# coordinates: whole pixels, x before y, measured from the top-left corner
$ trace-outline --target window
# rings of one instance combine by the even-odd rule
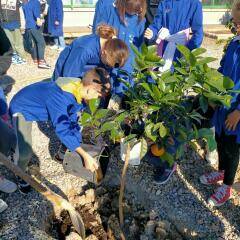
[[[94,8],[97,1],[98,0],[63,0],[64,7],[72,7],[70,8],[79,7],[86,7],[90,8],[92,7]]]
[[[214,8],[229,8],[231,5],[232,0],[202,0],[202,3],[205,8],[209,7]]]

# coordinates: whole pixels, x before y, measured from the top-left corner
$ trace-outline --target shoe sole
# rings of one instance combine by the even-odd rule
[[[38,66],[38,68],[43,69],[51,69],[51,67],[44,67]]]
[[[162,182],[158,182],[154,181],[157,185],[162,185],[168,182],[171,177],[176,170],[177,166],[177,165],[176,163],[172,171],[169,175],[167,179],[166,180]]]
[[[207,183],[202,180],[200,176],[199,179],[200,183],[202,183],[202,184],[207,186],[214,185],[218,184],[219,183],[223,182],[223,180],[217,181],[219,182],[211,183]]]
[[[231,199],[234,197],[231,196],[228,200],[223,203],[219,204],[217,204],[212,200],[211,199],[207,201],[208,205],[212,207],[219,207],[225,204]]]

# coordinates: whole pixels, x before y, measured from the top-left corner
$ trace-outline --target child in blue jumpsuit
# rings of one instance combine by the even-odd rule
[[[22,6],[25,18],[25,24],[26,24],[25,28],[26,30],[33,40],[32,56],[34,63],[38,65],[38,68],[45,69],[49,69],[50,67],[46,62],[44,58],[45,50],[45,41],[42,34],[41,29],[40,29],[42,25],[41,14],[41,6],[39,1],[37,0],[25,0]]]
[[[83,109],[83,104],[89,100],[107,95],[109,92],[111,87],[109,74],[102,68],[94,68],[86,73],[82,79],[61,78],[54,82],[40,82],[29,85],[18,92],[13,98],[10,103],[10,112],[13,118],[13,124],[16,130],[17,140],[18,145],[15,154],[18,158],[14,161],[24,170],[26,170],[32,154],[31,145],[31,122],[36,121],[50,121],[55,129],[56,134],[64,145],[71,151],[75,151],[84,159],[85,167],[93,172],[98,168],[98,165],[90,155],[81,148],[82,138],[78,121],[78,112]],[[29,192],[29,186],[23,180],[19,179],[18,184],[20,191],[25,192]]]
[[[53,75],[51,80],[55,81],[59,77],[82,77],[85,72],[95,66],[101,66],[106,68],[109,72],[111,76],[112,86],[112,93],[115,94],[122,95],[125,90],[126,90],[126,86],[121,82],[117,80],[118,77],[122,77],[119,71],[120,69],[128,71],[125,65],[128,58],[129,52],[128,48],[124,42],[118,39],[114,38],[116,35],[116,31],[111,27],[106,25],[102,25],[98,27],[98,33],[80,37],[72,42],[72,44],[66,47],[61,53],[57,61]],[[127,76],[126,78],[127,82],[129,79]]]
[[[185,36],[184,41],[180,44],[184,44],[191,50],[200,47],[203,39],[203,20],[202,5],[199,0],[164,0],[159,3],[157,13],[152,24],[148,27],[144,34],[145,38],[153,41],[157,40],[159,33],[159,46],[162,44],[159,54],[164,57],[164,55],[166,48],[169,43],[172,43],[176,45],[181,42],[181,38]],[[174,50],[175,54],[172,60],[176,60],[179,56],[179,52]],[[192,32],[192,36],[190,40],[188,40],[189,30],[190,28]],[[166,61],[172,57],[167,56],[165,60]]]
[[[200,177],[200,181],[204,184],[208,185],[212,184],[216,184],[223,181],[223,183],[207,201],[213,206],[222,206],[231,196],[231,186],[233,185],[239,162],[240,132],[240,95],[237,93],[233,93],[232,103],[230,108],[222,107],[216,109],[213,117],[212,122],[215,127],[216,134],[217,148],[219,159],[219,171],[205,174]],[[227,49],[226,53],[221,62],[221,67],[219,68],[219,72],[233,80],[235,84],[234,90],[240,90],[240,3],[233,6],[233,21],[236,27],[238,35],[230,43]]]
[[[131,48],[131,44],[133,44],[139,49],[143,42],[144,38],[143,37],[145,28],[146,0],[98,0],[96,6],[94,19],[93,24],[93,32],[94,34],[98,25],[104,23],[113,26],[118,32],[117,36],[127,44],[130,50],[130,56],[126,64],[128,72],[132,74],[133,68],[135,55]]]
[[[54,39],[55,45],[51,48],[54,48],[60,50],[60,51],[64,49],[65,47],[65,43],[63,35],[63,5],[62,0],[51,0],[49,5],[48,12],[48,33],[55,38]]]

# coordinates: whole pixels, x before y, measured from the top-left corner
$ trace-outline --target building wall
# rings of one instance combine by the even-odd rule
[[[85,27],[92,23],[94,15],[94,8],[75,8],[71,9],[69,8],[65,8],[64,11],[65,15],[64,20],[64,26],[67,27],[74,27],[76,26],[81,27]],[[229,11],[226,9],[204,9],[204,23],[205,25],[212,24],[224,24],[229,17],[230,15]]]

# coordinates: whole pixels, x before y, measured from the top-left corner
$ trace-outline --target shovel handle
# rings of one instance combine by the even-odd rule
[[[61,203],[58,198],[59,196],[53,192],[45,186],[36,181],[36,180],[27,174],[21,169],[17,166],[5,156],[1,153],[0,154],[0,162],[2,162],[4,166],[14,173],[14,174],[18,176],[28,183],[37,191],[43,195],[50,201],[57,205],[61,204]]]
[[[103,175],[101,167],[99,166],[97,170],[95,171],[96,177],[96,181],[98,185],[102,180],[103,178]]]

